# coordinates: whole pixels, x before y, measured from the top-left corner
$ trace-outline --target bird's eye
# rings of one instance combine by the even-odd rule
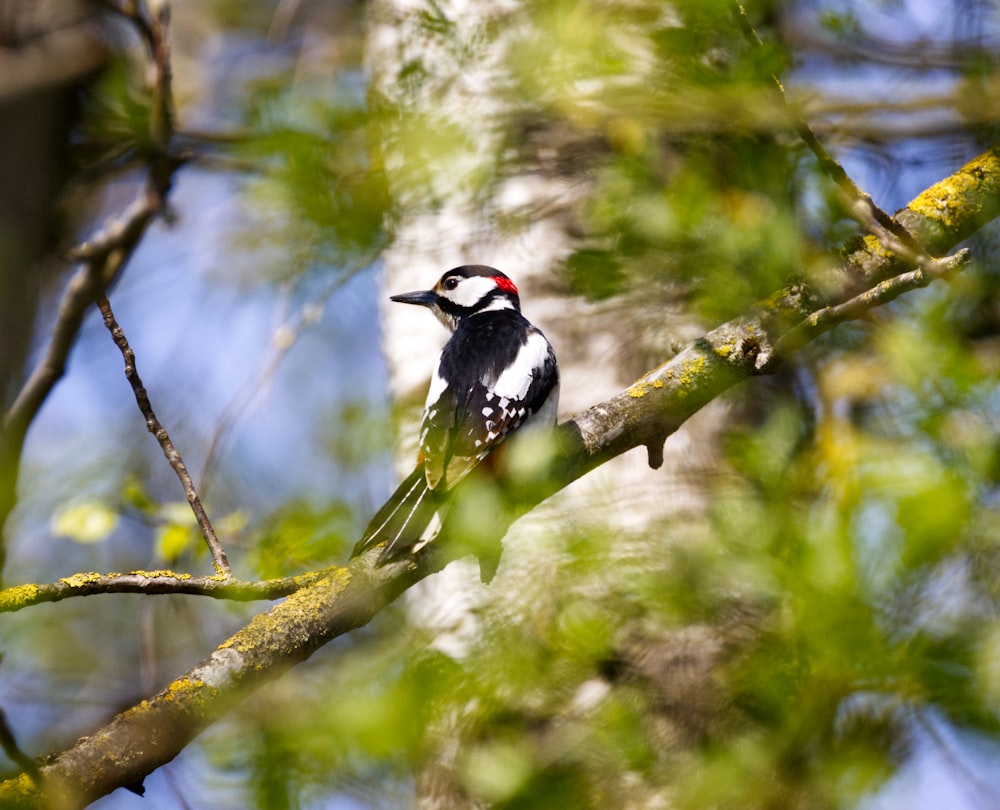
[[[457,277],[449,277],[443,282],[443,286],[445,290],[454,290],[458,285],[459,281]]]

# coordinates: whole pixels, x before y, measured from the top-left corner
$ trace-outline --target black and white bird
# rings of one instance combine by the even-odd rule
[[[559,387],[559,375],[555,355],[546,337],[521,314],[518,288],[507,275],[489,266],[466,265],[445,272],[433,289],[391,296],[392,301],[427,307],[453,334],[442,350],[429,390],[420,430],[418,464],[369,523],[352,556],[384,543],[379,565],[418,551],[438,533],[450,491],[512,433],[529,425],[551,429],[555,424]]]

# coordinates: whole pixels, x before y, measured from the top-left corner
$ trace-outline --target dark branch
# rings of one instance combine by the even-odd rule
[[[73,252],[72,256],[83,264],[73,276],[60,302],[57,319],[45,352],[5,415],[0,430],[0,528],[15,504],[20,459],[27,430],[51,391],[64,374],[68,357],[89,306],[105,292],[126,266],[154,217],[164,210],[174,172],[184,161],[169,154],[174,126],[168,35],[169,7],[165,0],[152,5],[133,2],[116,3],[108,0],[108,5],[133,20],[149,47],[151,57],[149,141],[151,145],[144,188],[137,199],[121,216],[111,218],[96,236]],[[3,563],[3,551],[0,547],[0,568]]]
[[[9,725],[5,711],[0,707],[0,746],[8,758],[16,764],[37,784],[40,780],[40,770],[36,761],[22,751],[18,745],[13,732]]]
[[[218,573],[228,577],[231,571],[226,554],[217,536],[181,455],[173,443],[168,432],[156,416],[145,388],[136,368],[135,356],[122,329],[115,318],[107,297],[101,296],[97,301],[105,324],[122,354],[125,365],[125,375],[133,390],[137,404],[146,421],[147,428],[157,440],[168,462],[180,481],[187,499],[211,554],[214,567]]]
[[[784,86],[779,77],[772,74],[776,98],[781,107],[788,113],[796,132],[817,159],[819,167],[831,178],[848,201],[847,213],[865,225],[871,219],[914,252],[922,253],[923,249],[911,233],[891,216],[876,204],[873,199],[854,182],[840,163],[828,152],[807,121],[790,111]],[[743,3],[738,1],[734,3],[737,18],[747,38],[758,47],[763,47],[763,43],[749,18]]]

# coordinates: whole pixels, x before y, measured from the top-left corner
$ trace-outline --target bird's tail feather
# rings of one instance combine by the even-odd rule
[[[361,539],[354,548],[352,557],[356,557],[374,546],[384,542],[385,546],[378,560],[379,565],[393,561],[431,540],[433,536],[426,536],[436,514],[441,506],[441,498],[427,483],[424,464],[420,463],[402,483],[370,521]]]

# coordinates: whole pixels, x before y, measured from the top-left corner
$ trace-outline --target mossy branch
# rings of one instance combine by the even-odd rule
[[[51,583],[19,585],[0,590],[0,613],[13,612],[42,603],[61,601],[68,598],[101,594],[135,593],[151,595],[156,594],[177,594],[198,595],[234,601],[272,600],[284,597],[314,583],[328,574],[328,570],[313,571],[294,576],[258,581],[247,581],[221,575],[200,576],[164,570],[160,571],[135,571],[124,573],[80,572]]]

